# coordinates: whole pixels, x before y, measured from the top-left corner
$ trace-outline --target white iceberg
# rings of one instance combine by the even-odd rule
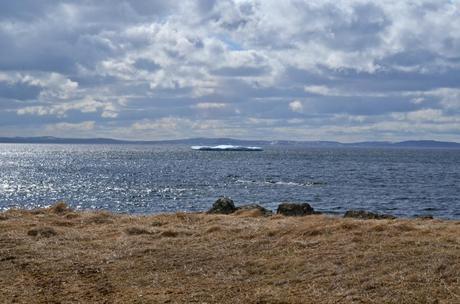
[[[264,150],[260,147],[247,147],[243,146],[225,145],[219,145],[215,146],[191,146],[191,149],[195,150],[206,151],[262,151]]]

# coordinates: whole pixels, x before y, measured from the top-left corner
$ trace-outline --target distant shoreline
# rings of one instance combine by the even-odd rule
[[[362,148],[441,148],[460,149],[460,143],[431,140],[413,140],[396,142],[378,141],[372,141],[348,143],[344,143],[333,141],[301,141],[279,140],[243,140],[228,138],[196,138],[173,140],[157,140],[153,141],[133,140],[122,140],[107,138],[62,138],[45,136],[43,137],[0,137],[0,143],[9,144],[21,143],[28,144],[129,144],[152,145],[197,145],[209,146],[224,145],[247,146],[260,146],[267,147],[271,146],[282,147],[300,147],[343,148],[349,147],[354,148],[364,147]]]

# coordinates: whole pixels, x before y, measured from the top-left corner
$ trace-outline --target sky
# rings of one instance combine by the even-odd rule
[[[414,0],[410,1],[326,0],[200,0],[192,1],[104,0],[56,1],[17,0],[0,2],[0,136],[104,137],[148,140],[199,137],[229,137],[245,139],[334,140],[342,141],[434,139],[460,142],[460,0]]]

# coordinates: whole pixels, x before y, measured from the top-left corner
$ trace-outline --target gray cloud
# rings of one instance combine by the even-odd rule
[[[175,2],[130,0],[118,1],[22,1],[5,1],[0,4],[0,135],[110,136],[120,138],[156,139],[169,137],[224,136],[255,138],[329,139],[347,140],[426,138],[459,140],[460,130],[460,41],[460,2],[427,0],[398,2],[349,0],[337,1],[213,0]]]

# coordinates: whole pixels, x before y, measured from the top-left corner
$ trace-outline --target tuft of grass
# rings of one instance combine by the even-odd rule
[[[402,232],[406,232],[413,231],[417,229],[413,224],[405,223],[397,223],[391,227],[395,228],[394,229]]]
[[[162,232],[161,231],[160,236],[164,237],[173,238],[178,236],[180,234],[176,231],[170,230],[166,230]]]
[[[206,233],[220,232],[223,229],[219,226],[213,226],[209,227],[206,231]]]
[[[57,202],[57,203],[48,208],[48,211],[52,213],[61,215],[74,211],[64,202]]]
[[[325,233],[326,232],[320,229],[310,229],[312,230],[307,230],[302,233],[302,236],[310,237],[311,236],[317,236],[321,235]]]
[[[255,209],[249,209],[245,210],[245,209],[238,210],[233,213],[234,216],[245,217],[249,218],[260,217],[266,216],[262,210],[254,208]]]
[[[126,234],[131,235],[139,235],[146,234],[150,234],[152,233],[148,230],[142,227],[129,227],[125,229]]]
[[[110,224],[114,222],[113,219],[114,216],[111,214],[107,212],[103,211],[97,211],[99,212],[95,212],[88,217],[85,218],[85,222],[88,224]]]
[[[164,225],[166,223],[164,223],[160,221],[153,221],[151,224],[151,226],[156,227],[160,227]]]
[[[74,212],[70,212],[65,214],[65,218],[70,219],[74,219],[79,217],[80,215],[78,213]]]
[[[353,222],[348,221],[344,222],[340,224],[340,228],[346,230],[351,230],[359,228],[359,225],[358,224],[354,222]]]
[[[35,237],[43,237],[48,238],[57,235],[57,233],[55,229],[51,227],[38,227],[40,228],[36,228],[30,229],[27,233],[27,235]]]
[[[383,232],[389,229],[388,225],[382,224],[378,224],[376,225],[370,226],[370,230],[372,231],[379,232]]]
[[[62,220],[58,219],[58,220],[53,221],[50,223],[54,226],[67,227],[75,226],[76,223],[67,219],[66,220]]]

